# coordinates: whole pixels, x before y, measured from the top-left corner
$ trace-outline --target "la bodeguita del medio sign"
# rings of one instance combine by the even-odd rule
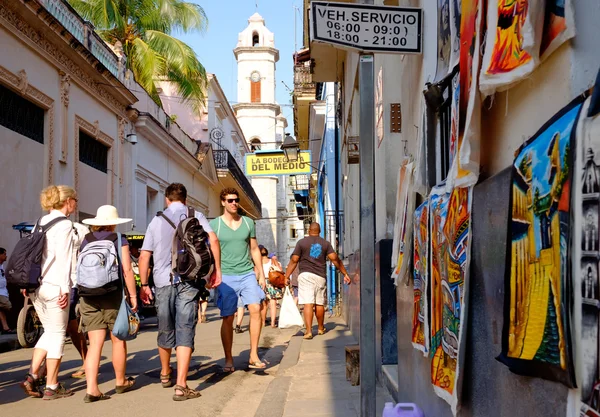
[[[289,161],[283,152],[264,152],[248,154],[245,155],[245,172],[247,176],[265,176],[288,175],[311,174],[311,155],[310,151],[299,151],[298,161]]]

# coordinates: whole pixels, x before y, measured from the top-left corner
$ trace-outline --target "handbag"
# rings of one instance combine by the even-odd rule
[[[139,330],[140,322],[139,316],[137,312],[133,312],[127,301],[125,290],[124,274],[122,270],[121,260],[122,256],[121,234],[119,232],[118,235],[117,243],[120,249],[117,253],[118,260],[121,267],[120,271],[123,289],[123,297],[116,320],[113,327],[112,334],[117,338],[124,341],[129,341],[135,339]]]
[[[272,267],[269,271],[268,276],[269,283],[275,288],[281,289],[281,288],[285,287],[285,274],[281,271],[277,269],[273,268]]]
[[[304,326],[304,321],[296,305],[290,292],[289,287],[286,287],[280,311],[279,322],[279,328],[282,329],[288,328],[296,326],[300,327]]]

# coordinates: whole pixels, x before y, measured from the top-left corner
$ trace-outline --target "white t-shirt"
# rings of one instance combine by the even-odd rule
[[[10,297],[9,296],[7,288],[7,282],[4,269],[4,264],[0,264],[0,296]]]

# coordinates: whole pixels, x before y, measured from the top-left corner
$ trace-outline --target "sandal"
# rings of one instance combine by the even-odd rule
[[[107,400],[111,398],[111,397],[107,395],[102,393],[98,396],[95,396],[88,393],[85,394],[84,401],[86,403],[91,403],[103,400]]]
[[[116,385],[115,390],[117,394],[121,394],[125,393],[129,391],[134,387],[135,383],[135,379],[131,377],[130,377],[126,379],[126,384],[124,385]]]
[[[39,388],[40,386],[40,381],[34,379],[32,375],[28,373],[25,380],[20,385],[21,387],[29,397],[38,398],[42,398],[42,393]]]
[[[232,364],[232,366],[226,366],[222,367],[222,373],[231,373],[235,372],[235,368]]]
[[[173,386],[173,383],[171,379],[172,371],[172,369],[171,368],[168,374],[160,374],[160,381],[163,388],[169,388]]]
[[[248,367],[251,369],[264,369],[268,366],[267,365],[259,360],[254,362],[250,361]]]
[[[176,401],[184,401],[189,399],[193,399],[201,397],[201,395],[200,391],[195,390],[191,389],[188,387],[184,387],[179,385],[175,385],[174,387],[175,393],[173,396],[173,400]],[[175,392],[180,391],[183,393],[180,395]]]
[[[318,335],[323,335],[327,333],[327,330],[325,329],[321,329],[323,330],[318,330]]]
[[[310,333],[305,333],[304,337],[303,338],[303,339],[308,340],[309,340],[313,339],[313,335]]]
[[[72,374],[71,373],[71,378],[78,379],[82,379],[86,377],[85,370],[85,368],[80,368],[79,370]]]

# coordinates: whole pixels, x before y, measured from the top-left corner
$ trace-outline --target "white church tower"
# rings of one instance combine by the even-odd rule
[[[281,113],[281,108],[275,101],[276,81],[276,64],[279,59],[279,51],[275,48],[274,35],[266,28],[264,19],[256,12],[248,21],[248,27],[239,34],[237,46],[234,51],[238,66],[238,103],[233,106],[238,120],[245,137],[252,149],[257,150],[279,149],[288,123]],[[282,227],[278,227],[277,216],[284,217],[287,213],[287,185],[284,177],[252,177],[252,185],[261,201],[263,220],[257,220],[257,240],[271,252],[276,252],[281,260],[288,255],[289,245],[286,221],[279,222]]]

